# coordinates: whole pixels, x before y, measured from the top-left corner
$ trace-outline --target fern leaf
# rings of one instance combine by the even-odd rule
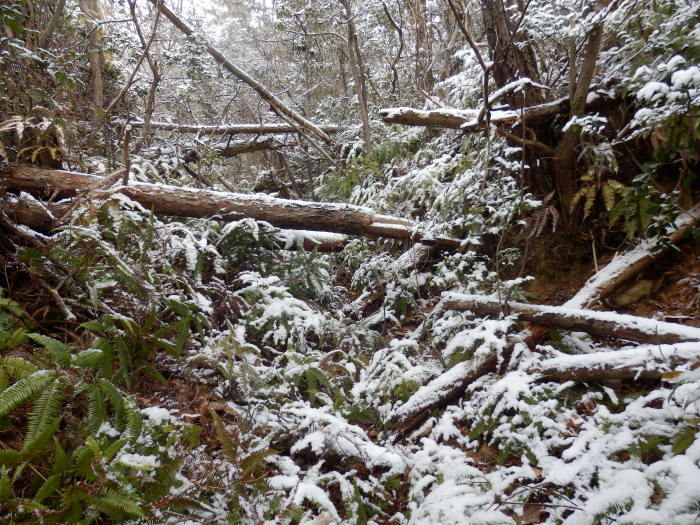
[[[245,479],[249,477],[250,474],[255,472],[262,464],[265,458],[269,456],[279,454],[279,451],[274,449],[265,449],[260,451],[259,451],[252,454],[243,459],[240,464],[242,471],[241,477]]]
[[[47,349],[52,355],[59,366],[64,367],[68,366],[70,363],[71,348],[57,340],[40,334],[30,333],[28,337]]]
[[[46,479],[46,480],[37,491],[37,492],[33,500],[37,503],[42,503],[45,499],[53,494],[59,487],[61,483],[61,474],[53,474]]]
[[[25,454],[19,451],[12,449],[5,449],[0,451],[0,465],[13,465],[18,463],[24,459]]]
[[[584,218],[587,218],[592,210],[594,204],[596,199],[596,189],[594,185],[589,186],[585,196],[586,200],[584,206]]]
[[[9,476],[9,470],[7,467],[3,467],[0,471],[0,504],[5,504],[9,502],[13,497],[11,482]]]
[[[149,502],[157,501],[167,496],[170,492],[172,487],[176,487],[182,483],[177,480],[177,476],[184,462],[184,458],[179,457],[167,463],[157,470],[155,481],[144,488],[143,495],[144,501]]]
[[[70,468],[72,463],[71,458],[65,451],[56,436],[54,436],[55,450],[54,455],[53,472],[57,474],[62,473],[66,471]]]
[[[39,393],[56,377],[56,372],[48,370],[40,370],[6,388],[0,395],[0,417],[8,415],[14,409]]]
[[[132,401],[125,403],[125,408],[127,424],[127,429],[129,433],[131,442],[135,442],[141,434],[143,426],[143,417],[141,413]]]
[[[127,495],[122,492],[112,489],[108,489],[107,494],[101,497],[91,498],[87,501],[89,505],[119,521],[124,514],[142,518],[147,518],[138,501],[132,499]]]
[[[100,387],[107,396],[111,405],[117,420],[116,423],[117,430],[122,431],[126,428],[126,410],[124,407],[124,397],[117,387],[105,379],[100,379]]]
[[[238,460],[237,453],[238,443],[232,437],[230,433],[226,431],[224,424],[216,412],[212,408],[210,411],[214,424],[215,433],[224,453],[229,460],[234,463]]]
[[[58,416],[44,428],[39,431],[32,439],[25,439],[23,444],[22,451],[24,453],[29,457],[34,457],[44,450],[51,440],[59,426],[62,418]]]
[[[118,439],[113,443],[104,451],[103,456],[107,461],[111,461],[122,448],[128,443],[128,439]]]
[[[18,379],[25,379],[39,369],[37,367],[28,361],[20,357],[12,356],[8,356],[0,358],[0,367],[10,375]]]
[[[96,368],[102,364],[106,354],[100,349],[91,348],[80,352],[71,356],[71,365],[83,368],[89,368],[93,369]]]
[[[59,378],[55,380],[45,389],[34,403],[30,414],[25,438],[25,442],[31,442],[37,435],[48,427],[55,419],[63,399],[62,388],[62,382]]]
[[[88,389],[88,405],[87,426],[89,433],[95,435],[104,422],[107,421],[107,414],[104,402],[104,395],[102,389],[96,385],[91,385]]]

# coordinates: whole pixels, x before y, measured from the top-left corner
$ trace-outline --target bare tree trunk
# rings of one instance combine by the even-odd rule
[[[432,56],[432,37],[428,20],[427,8],[425,0],[406,0],[413,23],[414,29],[415,47],[414,51],[415,55],[415,64],[414,66],[416,86],[421,92],[430,92],[434,86],[435,80],[431,69],[433,57]]]
[[[504,7],[504,0],[481,0],[481,8],[487,41],[491,52],[491,58],[494,63],[492,70],[496,85],[499,89],[510,82],[526,76],[537,83],[539,75],[534,54],[530,48],[522,49],[516,45],[515,37],[510,19]],[[512,107],[520,107],[534,105],[542,101],[540,90],[528,86],[522,93],[509,95],[506,99]]]
[[[566,223],[570,223],[569,218],[572,214],[571,204],[577,188],[578,178],[576,147],[579,142],[579,132],[575,126],[569,128],[564,134],[559,144],[554,166],[554,175],[557,193],[560,201],[561,210]],[[583,115],[586,108],[586,100],[595,69],[603,35],[603,27],[601,23],[593,29],[589,35],[585,54],[579,75],[574,87],[570,87],[570,117]],[[575,62],[568,66],[575,69]],[[575,74],[570,74],[570,79],[575,78]]]
[[[367,153],[371,153],[372,149],[371,132],[368,111],[366,82],[362,65],[362,59],[352,13],[351,0],[340,0],[344,8],[347,21],[347,42],[348,58],[356,87],[357,94],[364,139]]]
[[[78,0],[79,5],[84,14],[84,21],[86,29],[89,33],[89,39],[92,49],[89,56],[91,71],[92,97],[94,105],[98,110],[102,110],[104,103],[104,90],[103,85],[102,72],[104,61],[103,53],[98,48],[101,41],[101,33],[95,22],[103,18],[102,10],[98,0]]]
[[[58,22],[63,14],[65,6],[65,0],[58,0],[56,5],[52,16],[49,22],[44,30],[40,35],[38,39],[38,47],[42,48],[46,48],[52,35],[55,30]]]

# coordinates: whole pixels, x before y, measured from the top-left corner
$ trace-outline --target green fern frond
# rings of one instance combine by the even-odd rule
[[[42,503],[45,499],[53,494],[59,488],[61,484],[62,478],[60,474],[53,474],[46,479],[46,480],[37,491],[37,492],[33,500],[37,503]]]
[[[238,454],[237,452],[238,444],[226,430],[222,421],[216,412],[212,408],[210,411],[214,424],[215,433],[224,453],[229,461],[234,463],[238,461]]]
[[[241,477],[245,479],[249,477],[251,474],[256,473],[268,456],[279,454],[279,451],[274,449],[264,449],[248,456],[241,461],[240,465],[242,472]]]
[[[39,369],[37,367],[28,361],[20,357],[14,356],[7,356],[0,358],[0,367],[6,372],[17,379],[25,379]]]
[[[149,502],[157,501],[167,496],[170,492],[172,488],[182,484],[177,480],[177,476],[184,462],[184,458],[178,457],[162,466],[157,471],[154,482],[147,485],[142,493],[144,501]]]
[[[24,459],[25,454],[19,451],[12,449],[5,449],[0,451],[0,465],[13,465],[18,463]]]
[[[125,399],[123,395],[116,386],[109,381],[103,378],[99,379],[99,385],[101,389],[108,398],[116,417],[116,427],[119,431],[123,431],[125,429],[127,420],[127,415],[125,407]]]
[[[9,474],[9,470],[7,467],[3,467],[0,471],[0,504],[5,504],[9,502],[13,497],[12,489]]]
[[[27,336],[48,350],[52,355],[59,366],[66,367],[70,364],[70,360],[71,348],[57,340],[40,334],[31,333]]]
[[[107,414],[104,399],[104,394],[99,385],[90,385],[88,388],[88,404],[87,427],[90,434],[96,434],[99,429],[104,422],[107,421]]]
[[[53,468],[53,472],[58,474],[67,471],[71,466],[72,461],[70,456],[66,453],[57,437],[54,436],[55,449],[54,456]]]
[[[29,417],[26,435],[25,442],[31,442],[38,434],[44,430],[54,421],[63,400],[63,396],[62,389],[63,385],[61,379],[57,378],[43,391],[35,402]]]
[[[103,453],[105,460],[110,461],[114,458],[119,451],[128,443],[128,439],[118,439],[106,448]]]
[[[47,370],[40,370],[23,379],[18,381],[0,393],[0,417],[8,415],[11,411],[39,393],[52,381],[54,380],[57,375],[55,371]]]
[[[88,498],[87,502],[89,506],[93,507],[119,521],[125,514],[141,518],[146,518],[146,515],[142,509],[140,504],[122,492],[112,489],[108,489],[105,496],[93,498]]]
[[[105,358],[105,354],[102,350],[94,348],[85,350],[71,356],[71,365],[78,367],[94,369],[101,365]]]
[[[25,439],[23,444],[22,451],[29,458],[35,457],[43,451],[47,447],[59,426],[62,419],[59,415],[45,427],[38,432],[32,439]]]
[[[127,424],[127,429],[129,433],[131,442],[135,442],[141,434],[143,426],[143,417],[141,413],[132,401],[127,402],[129,403],[125,403],[125,408]]]

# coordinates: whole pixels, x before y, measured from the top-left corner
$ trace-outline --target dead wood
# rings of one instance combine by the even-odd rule
[[[700,341],[700,329],[682,325],[613,312],[603,312],[554,306],[534,305],[512,302],[501,305],[497,299],[477,295],[449,294],[441,303],[444,309],[471,311],[479,315],[499,316],[504,312],[516,314],[519,319],[551,327],[583,332],[602,337],[615,337],[635,342],[659,344],[689,341]]]
[[[192,133],[210,135],[214,134],[231,135],[259,135],[282,134],[299,133],[298,127],[288,124],[260,124],[252,123],[232,124],[210,125],[192,125],[172,123],[154,121],[149,124],[151,129],[167,131],[174,131],[182,133]],[[322,125],[318,127],[326,133],[336,133],[340,131],[340,126],[330,125]],[[128,123],[134,128],[141,128],[145,127],[146,123],[142,121],[132,121]]]
[[[225,158],[231,158],[242,154],[260,151],[266,151],[275,150],[278,146],[274,139],[269,138],[260,141],[256,140],[248,141],[235,142],[228,144],[219,144],[212,147],[216,155]],[[184,155],[182,160],[186,163],[199,161],[199,153],[194,149],[190,149]]]
[[[59,218],[70,212],[73,201],[67,200],[56,203],[48,204],[37,201],[8,199],[2,202],[2,210],[13,223],[27,226],[41,233],[49,233],[60,224]],[[290,250],[299,250],[325,252],[337,252],[342,250],[350,240],[347,236],[341,234],[299,230],[280,230],[274,242],[276,248]]]
[[[651,380],[657,380],[667,377],[672,377],[683,371],[695,369],[700,365],[700,345],[693,343],[681,343],[673,345],[655,345],[627,350],[622,350],[576,355],[564,355],[540,361],[535,367],[528,369],[529,373],[536,374],[546,380],[569,381]]]
[[[457,364],[419,389],[401,406],[390,415],[388,422],[389,426],[403,435],[419,424],[429,416],[430,412],[462,396],[470,384],[482,376],[499,370],[499,356],[494,353]],[[565,308],[589,308],[609,295],[618,287],[664,254],[669,248],[654,251],[655,244],[647,239],[629,253],[616,257],[604,268],[591,277],[581,290],[571,299],[562,305]],[[500,356],[501,368],[505,368],[518,345],[534,346],[548,333],[549,327],[537,324],[533,324],[513,337]],[[681,215],[676,221],[676,228],[667,234],[668,243],[677,243],[681,241],[686,231],[700,219],[700,203]]]
[[[416,231],[414,223],[407,219],[376,214],[370,208],[334,203],[322,203],[274,198],[266,195],[251,195],[145,183],[134,183],[105,190],[94,190],[102,179],[96,176],[57,170],[45,170],[26,165],[10,166],[2,175],[2,183],[9,191],[25,191],[43,196],[55,193],[58,198],[74,197],[82,192],[91,191],[97,197],[119,192],[157,214],[185,217],[217,218],[224,220],[237,220],[245,217],[268,222],[274,226],[285,229],[322,231],[372,237],[384,237],[424,243],[454,249],[460,245],[460,240],[446,237],[429,238]]]

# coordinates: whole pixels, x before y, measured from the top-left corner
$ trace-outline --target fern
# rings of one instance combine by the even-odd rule
[[[31,442],[37,435],[43,431],[54,421],[63,400],[63,395],[61,391],[63,384],[59,377],[48,386],[34,403],[29,419],[27,430],[25,437],[25,442]]]
[[[58,416],[41,430],[31,439],[25,439],[21,452],[25,454],[28,459],[35,457],[47,447],[61,422],[61,417]]]
[[[57,375],[55,371],[44,370],[40,370],[6,388],[0,395],[0,417],[8,415],[13,410],[43,390]]]
[[[237,452],[238,444],[226,430],[222,421],[216,412],[212,408],[210,411],[214,424],[215,434],[228,460],[234,463],[238,461],[238,454]]]
[[[31,333],[27,336],[44,347],[51,353],[55,361],[59,366],[64,367],[69,366],[70,362],[71,348],[57,340],[40,334]]]
[[[38,371],[37,367],[28,361],[20,357],[12,356],[6,356],[1,358],[0,359],[0,369],[1,369],[17,379],[24,379]]]
[[[138,502],[122,492],[112,489],[108,489],[106,494],[102,497],[90,498],[87,499],[87,504],[107,514],[115,519],[120,520],[125,514],[145,519],[146,515]]]
[[[9,477],[9,472],[8,468],[4,467],[0,469],[0,504],[6,504],[11,500],[13,496],[12,492],[11,481]]]
[[[87,425],[88,431],[92,434],[96,434],[100,427],[107,419],[107,415],[104,400],[104,395],[102,389],[97,385],[90,385],[88,388],[88,406]]]
[[[158,469],[155,478],[154,482],[149,484],[144,488],[143,495],[144,500],[149,502],[159,500],[167,496],[170,492],[171,488],[180,484],[176,478],[184,462],[184,458],[178,457],[173,460],[168,462]]]
[[[48,477],[46,480],[37,491],[34,498],[34,502],[38,503],[42,503],[45,499],[52,495],[60,486],[62,479],[61,474],[55,473]]]

